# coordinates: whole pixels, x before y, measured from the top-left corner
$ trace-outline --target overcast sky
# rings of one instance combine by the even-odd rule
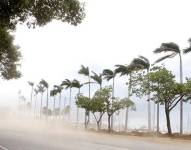
[[[75,78],[85,82],[85,78],[77,73],[81,64],[88,66],[93,70],[98,73],[107,68],[113,69],[115,64],[128,64],[135,56],[142,55],[146,57],[152,62],[162,55],[155,55],[151,52],[156,48],[159,47],[162,42],[174,42],[178,44],[180,48],[184,48],[188,46],[187,40],[191,37],[191,21],[190,16],[191,12],[190,8],[191,4],[190,0],[106,0],[85,0],[86,18],[80,25],[76,27],[56,21],[54,21],[43,27],[34,29],[29,29],[24,25],[18,25],[17,31],[15,33],[15,43],[19,45],[23,56],[22,61],[21,69],[23,76],[22,78],[16,81],[1,81],[0,92],[1,90],[1,101],[5,100],[14,103],[17,99],[17,93],[20,89],[26,97],[29,99],[30,89],[26,81],[31,81],[38,83],[42,77],[52,85],[59,84],[66,78],[72,79]],[[124,84],[124,78],[122,79],[117,78],[116,95],[123,97],[127,95],[127,90]],[[166,66],[174,72],[178,76],[178,68],[179,63],[178,56],[165,62]],[[191,54],[186,55],[188,56],[183,56],[184,72],[184,76],[191,76],[190,60]],[[84,92],[87,90],[84,87]],[[8,93],[10,96],[6,97]]]

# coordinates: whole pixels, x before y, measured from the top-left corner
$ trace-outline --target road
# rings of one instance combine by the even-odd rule
[[[112,135],[101,133],[93,133],[76,130],[67,127],[63,127],[55,125],[48,125],[33,123],[32,122],[27,125],[20,124],[20,125],[9,122],[8,124],[0,125],[0,145],[10,150],[191,150],[191,141],[181,140],[173,140],[165,138],[148,137],[144,138],[142,137],[128,136],[116,135]]]

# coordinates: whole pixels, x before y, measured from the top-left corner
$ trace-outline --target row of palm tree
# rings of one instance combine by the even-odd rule
[[[112,97],[115,98],[115,79],[118,73],[121,76],[127,76],[128,80],[127,84],[128,86],[128,98],[130,98],[132,94],[132,75],[134,71],[142,70],[146,70],[147,74],[150,72],[151,63],[150,62],[147,58],[143,56],[139,56],[139,57],[133,59],[131,63],[128,65],[115,65],[115,69],[113,70],[108,69],[104,69],[103,72],[98,74],[92,71],[90,71],[89,67],[86,67],[82,65],[78,73],[87,77],[87,82],[83,83],[81,83],[77,80],[76,79],[72,80],[66,79],[58,86],[54,86],[54,89],[50,92],[52,96],[54,96],[58,93],[60,94],[59,105],[60,109],[61,107],[61,94],[63,89],[70,89],[69,104],[69,105],[71,109],[72,93],[72,88],[78,88],[79,90],[78,95],[80,92],[80,90],[82,86],[88,84],[88,92],[89,100],[91,97],[91,84],[96,82],[99,86],[101,90],[102,87],[103,79],[105,79],[108,81],[112,80]],[[177,55],[179,56],[180,62],[180,83],[183,83],[183,76],[182,57],[182,53],[187,53],[191,52],[191,39],[189,39],[189,44],[190,44],[188,48],[181,50],[180,49],[178,45],[172,42],[168,43],[162,43],[160,47],[154,50],[153,52],[157,54],[160,53],[170,53],[160,58],[154,62],[154,64],[162,61],[168,58],[173,58]],[[46,81],[42,80],[38,86],[38,90],[41,94],[41,110],[42,108],[42,99],[43,93],[46,88],[47,92],[47,102],[46,106],[48,109],[48,85]],[[148,130],[151,131],[151,108],[150,91],[148,91],[147,101],[148,103]],[[180,103],[180,133],[183,133],[183,100],[181,100]],[[127,130],[128,126],[128,111],[129,113],[128,107],[126,111],[125,124],[125,130]],[[157,103],[157,130],[159,130],[159,106]],[[86,127],[89,122],[89,112],[85,112],[85,123]],[[33,89],[34,83],[30,82],[29,83],[29,84],[32,88],[31,96],[32,95]],[[113,128],[113,120],[112,118],[111,125]],[[77,121],[78,119],[78,111],[80,110],[77,110]],[[149,77],[148,79],[148,84],[149,82]],[[70,112],[69,114],[69,119],[70,117]],[[32,96],[31,97],[31,102],[32,100]]]

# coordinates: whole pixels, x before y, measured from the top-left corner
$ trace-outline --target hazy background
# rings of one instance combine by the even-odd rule
[[[182,49],[188,46],[187,40],[191,37],[191,22],[190,17],[191,11],[190,7],[191,3],[189,0],[132,0],[86,0],[86,17],[82,24],[76,27],[56,21],[53,22],[44,27],[29,30],[25,25],[19,25],[15,34],[15,43],[20,46],[23,57],[21,61],[21,69],[23,76],[20,80],[5,81],[1,80],[0,93],[0,102],[12,106],[18,103],[18,91],[20,90],[29,102],[31,89],[28,85],[27,81],[34,81],[37,85],[42,78],[50,83],[50,88],[55,84],[60,84],[65,78],[72,79],[76,78],[82,82],[86,81],[85,77],[77,74],[81,64],[88,66],[92,70],[98,73],[107,68],[113,69],[115,64],[128,64],[135,57],[139,55],[146,56],[152,63],[161,55],[154,55],[152,51],[159,46],[163,42],[176,42]],[[130,114],[129,122],[131,127],[147,126],[147,103],[138,99],[134,99],[137,105],[137,111]],[[115,95],[119,97],[123,97],[127,96],[127,88],[125,84],[126,77],[120,78],[116,77],[116,91]],[[165,61],[165,65],[179,78],[179,59],[177,57]],[[183,56],[183,64],[184,76],[191,76],[190,60],[191,54],[186,55],[188,56]],[[191,105],[187,104],[184,113],[185,130],[191,129],[191,122],[188,121]],[[179,129],[179,113],[178,108],[171,115],[174,128]],[[161,127],[165,129],[164,113],[161,119]],[[123,112],[120,117],[116,118],[122,124],[124,121]],[[68,97],[68,91],[63,91],[63,99]],[[87,95],[87,87],[83,86],[82,92]],[[93,93],[98,86],[94,85],[91,93]],[[104,82],[104,86],[112,83]],[[74,90],[73,97],[78,91]],[[185,123],[188,122],[189,126]]]

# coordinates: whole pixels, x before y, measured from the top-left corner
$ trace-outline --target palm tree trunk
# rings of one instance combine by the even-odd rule
[[[32,103],[33,91],[33,87],[32,85],[31,92],[31,112],[32,110]]]
[[[115,82],[115,78],[113,76],[113,80],[112,91],[112,101],[114,98],[114,94],[115,90],[114,92]],[[114,121],[114,114],[112,114],[111,119],[111,128],[113,131]]]
[[[40,112],[40,119],[42,115],[42,105],[43,93],[41,93],[41,99]]]
[[[36,118],[36,105],[37,99],[37,95],[35,95],[35,99],[34,110],[34,118]]]
[[[129,112],[129,108],[126,108],[126,112],[125,123],[125,131],[127,131],[128,127],[128,120],[129,116],[128,118]],[[129,80],[128,93],[128,100],[130,98],[131,90],[131,75],[130,73]]]
[[[69,111],[68,120],[70,120],[71,107],[71,102],[72,94],[71,96],[72,92],[72,88],[70,88],[70,92],[69,105],[69,109],[70,107]]]
[[[100,120],[99,127],[99,129],[101,129],[102,123],[102,117]],[[100,84],[100,91],[102,88],[102,84]],[[102,113],[100,111],[100,118],[102,115]]]
[[[148,130],[150,133],[151,129],[151,107],[150,94],[150,80],[148,75],[148,87],[149,85],[148,90],[148,97],[147,95],[148,103]],[[147,70],[147,76],[149,73],[149,67]]]
[[[47,87],[47,95],[46,108],[46,119],[48,119],[48,113],[49,101],[48,102],[49,95],[49,91]]]
[[[183,99],[181,99],[180,102],[180,134],[183,134]],[[183,74],[182,61],[181,52],[179,53],[180,63],[180,82],[182,85],[183,81]]]
[[[77,106],[77,112],[76,121],[78,125],[79,119],[79,108]],[[79,95],[80,93],[80,87],[78,93]]]
[[[155,100],[153,103],[153,132],[155,132]]]
[[[159,102],[157,102],[157,136],[159,133]]]
[[[54,97],[53,110],[53,118],[55,118],[55,106],[56,100],[56,96],[54,96]]]
[[[59,118],[61,118],[61,91],[59,94]]]

